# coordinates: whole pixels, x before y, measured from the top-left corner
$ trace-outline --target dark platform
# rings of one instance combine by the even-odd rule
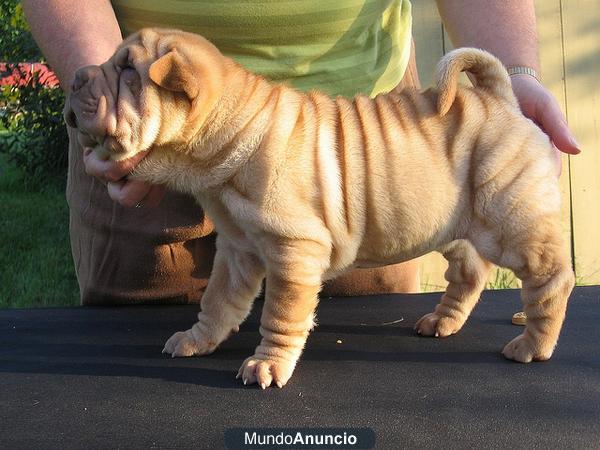
[[[415,336],[412,324],[437,303],[439,294],[405,295],[322,300],[318,313],[320,325],[309,339],[308,346],[290,383],[283,390],[246,387],[234,378],[239,365],[259,341],[256,311],[240,331],[210,357],[174,359],[161,354],[163,343],[174,331],[186,329],[194,322],[197,307],[135,307],[14,310],[0,311],[0,448],[48,448],[171,447],[219,448],[224,445],[223,431],[230,427],[370,427],[376,432],[377,448],[451,447],[588,448],[600,445],[600,287],[583,287],[574,292],[559,345],[551,361],[524,365],[504,360],[499,350],[523,329],[510,324],[511,315],[520,308],[518,291],[485,292],[479,306],[460,334],[444,340]],[[402,318],[397,324],[381,325]]]

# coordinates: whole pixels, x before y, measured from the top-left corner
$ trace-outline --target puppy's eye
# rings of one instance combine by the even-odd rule
[[[133,59],[130,54],[129,49],[124,48],[117,54],[115,60],[115,64],[119,69],[130,68],[134,68]]]
[[[135,96],[139,95],[141,90],[141,84],[140,77],[137,71],[131,68],[123,68],[121,73],[120,78],[129,88],[134,95]]]
[[[134,61],[132,57],[128,57],[126,61],[125,60],[125,65],[124,67],[132,69],[135,69],[135,66]]]

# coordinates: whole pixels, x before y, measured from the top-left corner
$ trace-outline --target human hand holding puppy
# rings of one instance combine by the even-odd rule
[[[552,93],[546,88],[536,79],[529,75],[512,75],[511,78],[513,89],[518,100],[521,110],[525,116],[529,118],[545,132],[550,138],[556,150],[556,154],[557,174],[560,175],[562,168],[561,153],[576,155],[581,152],[579,145],[567,124],[566,119]]]
[[[106,183],[109,196],[115,201],[126,207],[157,207],[162,200],[166,192],[166,187],[162,185],[155,185],[144,181],[127,179],[128,176],[145,156],[147,152],[141,152],[123,161],[115,161],[105,158],[103,153],[96,151],[94,147],[84,147],[84,164],[87,173]]]

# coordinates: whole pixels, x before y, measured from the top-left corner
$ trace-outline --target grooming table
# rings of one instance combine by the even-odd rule
[[[307,347],[290,382],[284,389],[247,387],[234,378],[240,365],[259,342],[258,323],[262,303],[258,300],[251,316],[240,329],[211,356],[173,359],[161,353],[165,341],[173,332],[187,329],[194,323],[198,306],[81,307],[0,311],[0,448],[86,448],[143,447],[224,448],[224,430],[239,427],[304,427],[371,428],[375,434],[377,448],[491,447],[508,448],[587,448],[600,446],[600,287],[579,287],[573,293],[559,344],[551,361],[525,365],[505,360],[499,351],[523,329],[510,323],[512,314],[520,309],[519,290],[487,291],[460,334],[444,339],[418,337],[412,328],[417,319],[434,308],[440,294],[396,295],[322,299],[318,311],[318,326],[309,338]]]

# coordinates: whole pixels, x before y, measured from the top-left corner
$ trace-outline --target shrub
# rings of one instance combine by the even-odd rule
[[[0,61],[41,61],[41,53],[28,30],[28,26],[25,20],[20,3],[16,0],[0,0]]]
[[[29,66],[16,63],[23,61],[44,61],[29,31],[18,2],[14,0],[0,0],[0,60],[8,61],[3,76],[9,74],[22,82],[0,86],[0,129],[4,127],[3,137],[0,141],[0,153],[6,154],[9,160],[26,174],[26,181],[36,187],[44,187],[48,185],[65,184],[68,156],[68,139],[62,117],[64,98],[62,91],[55,87],[46,86],[48,74],[40,72],[29,73]]]
[[[35,186],[43,186],[47,183],[56,184],[61,184],[66,177],[66,171],[68,159],[68,139],[62,116],[62,109],[65,97],[59,88],[44,86],[38,71],[32,75],[24,86],[2,86],[2,93],[6,102],[5,111],[0,120],[6,131],[6,135],[0,143],[0,152],[5,153],[11,162],[27,174],[27,181]]]

